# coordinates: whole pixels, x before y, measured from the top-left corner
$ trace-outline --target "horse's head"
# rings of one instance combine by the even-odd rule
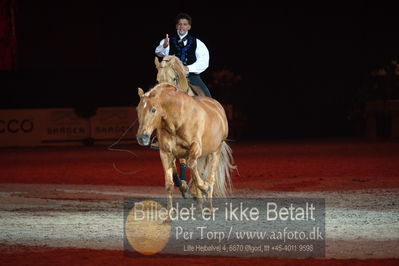
[[[152,90],[146,93],[140,88],[138,88],[138,94],[140,97],[140,101],[137,107],[137,111],[139,124],[139,128],[136,135],[136,139],[140,145],[145,146],[149,145],[151,136],[154,130],[160,125],[163,113],[162,107],[159,102],[159,96],[156,90]]]
[[[156,57],[155,60],[155,64],[158,71],[157,75],[157,79],[158,83],[167,82],[177,85],[178,81],[179,81],[179,77],[178,73],[174,68],[175,61],[174,56],[165,56],[163,60],[160,63]]]
[[[155,59],[155,64],[158,71],[157,75],[157,79],[158,83],[166,82],[171,83],[181,88],[185,93],[188,88],[188,84],[187,82],[186,75],[183,64],[181,62],[178,57],[171,55],[165,56],[160,63],[156,57]]]

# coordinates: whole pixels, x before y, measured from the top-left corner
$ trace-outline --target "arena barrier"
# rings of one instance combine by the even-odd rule
[[[79,116],[73,108],[33,109],[14,109],[0,110],[0,147],[67,145],[71,145],[112,144],[117,142],[122,144],[135,143],[136,141],[135,137],[138,127],[136,107],[132,106],[130,107],[99,107],[94,115],[89,118],[83,118]],[[233,110],[232,105],[224,105],[225,110],[229,121],[233,120]]]
[[[81,145],[90,143],[101,144],[112,144],[120,138],[120,143],[131,143],[135,141],[135,136],[137,129],[137,122],[135,123],[137,116],[135,107],[101,107],[96,109],[96,114],[86,119],[78,116],[73,108],[40,109],[18,109],[0,110],[0,147],[27,146],[60,145]]]

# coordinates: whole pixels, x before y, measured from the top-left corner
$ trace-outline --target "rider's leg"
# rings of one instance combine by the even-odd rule
[[[200,87],[203,91],[205,95],[206,96],[211,97],[210,91],[209,90],[206,85],[202,80],[198,74],[190,73],[188,76],[189,81],[191,85],[194,85]]]

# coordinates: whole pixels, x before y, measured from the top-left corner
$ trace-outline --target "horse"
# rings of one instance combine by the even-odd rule
[[[205,96],[205,94],[200,87],[194,85],[190,85],[188,80],[186,76],[186,72],[182,63],[179,58],[173,55],[169,55],[162,58],[164,59],[160,62],[156,56],[154,62],[158,71],[157,76],[157,82],[160,83],[164,82],[168,82],[173,84],[181,90],[191,96],[197,95],[200,96]]]
[[[154,61],[157,71],[157,76],[156,78],[158,83],[167,82],[171,83],[190,96],[194,96],[197,95],[201,96],[205,96],[205,94],[201,88],[197,86],[190,85],[188,80],[186,76],[186,72],[182,63],[180,59],[173,55],[169,55],[164,57],[160,63],[157,57],[155,57]],[[180,169],[180,178],[177,173],[177,169],[174,173],[174,179],[177,186],[179,187],[183,197],[187,198],[190,196],[186,187],[186,182],[185,178],[186,174],[186,163],[185,159],[179,159]]]
[[[160,83],[146,93],[139,87],[138,92],[140,101],[137,107],[139,126],[136,137],[139,145],[146,146],[150,144],[151,135],[156,129],[160,150],[160,156],[165,176],[165,187],[167,195],[169,210],[172,205],[172,197],[174,186],[173,175],[176,171],[175,159],[186,159],[188,166],[192,173],[193,189],[196,193],[197,205],[202,209],[203,195],[207,198],[210,210],[212,210],[212,196],[225,197],[231,192],[231,171],[236,168],[233,164],[232,150],[226,142],[228,134],[228,124],[225,112],[220,103],[210,97],[192,97],[177,88],[173,83]]]

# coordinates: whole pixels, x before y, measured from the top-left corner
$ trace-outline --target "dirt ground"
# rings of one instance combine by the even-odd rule
[[[315,259],[187,257],[165,256],[131,258],[124,256],[121,232],[123,228],[120,215],[120,204],[124,197],[163,195],[163,175],[157,151],[132,145],[119,147],[120,151],[111,151],[102,146],[86,147],[52,147],[5,149],[0,150],[0,264],[26,265],[41,264],[49,265],[134,264],[240,264],[244,263],[279,265],[397,265],[399,261],[399,142],[384,140],[373,141],[349,139],[334,139],[330,140],[299,140],[259,142],[243,142],[231,143],[239,173],[233,175],[234,196],[245,197],[320,197],[326,199],[326,259]]]

